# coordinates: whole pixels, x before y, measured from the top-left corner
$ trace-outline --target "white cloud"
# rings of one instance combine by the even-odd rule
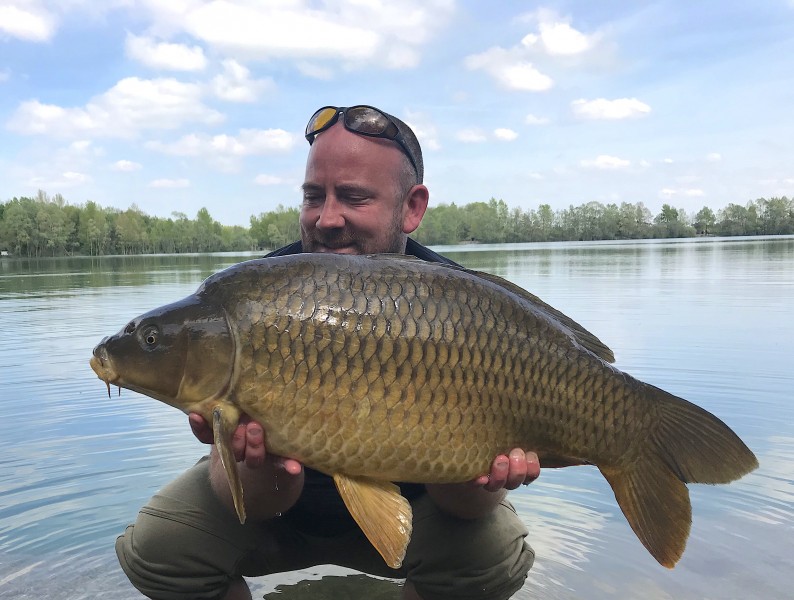
[[[509,90],[528,91],[544,91],[550,89],[553,85],[553,79],[537,70],[532,63],[517,57],[516,52],[494,47],[482,53],[466,57],[464,64],[469,70],[483,70],[496,80],[498,84]]]
[[[144,79],[130,77],[122,80],[105,93],[91,99],[85,107],[65,108],[60,106],[42,103],[36,99],[22,102],[6,125],[9,129],[18,133],[70,137],[92,134],[96,136],[126,138],[135,136],[143,129],[174,129],[191,122],[214,124],[224,120],[222,115],[201,103],[201,88],[198,84],[183,83],[172,78]]]
[[[668,199],[676,196],[695,197],[700,197],[705,196],[705,192],[701,189],[695,188],[678,189],[670,188],[663,188],[659,193],[660,196]]]
[[[386,52],[384,64],[389,68],[394,69],[409,69],[418,66],[421,60],[421,55],[416,49],[406,46],[395,45]]]
[[[88,175],[80,172],[72,171],[66,171],[51,177],[36,176],[29,179],[28,184],[32,187],[37,187],[40,189],[54,190],[55,191],[66,188],[78,187],[82,184],[92,181],[92,178]]]
[[[374,62],[387,68],[404,68],[416,65],[419,59],[418,48],[433,39],[435,32],[447,22],[454,9],[454,4],[448,0],[405,0],[399,3],[388,3],[377,0],[331,0],[321,3],[311,3],[300,0],[285,0],[278,2],[236,2],[213,0],[209,2],[165,3],[154,0],[143,0],[158,21],[167,20],[170,26],[182,30],[228,55],[259,60],[282,58],[297,60],[323,60],[344,61],[347,66]]]
[[[112,164],[111,168],[116,171],[126,172],[130,172],[140,170],[143,166],[139,163],[127,160],[119,160]]]
[[[525,118],[524,123],[530,125],[544,125],[549,123],[551,121],[547,118],[543,117],[539,117],[533,114],[528,114]]]
[[[285,183],[284,179],[280,177],[266,174],[260,174],[253,180],[256,184],[264,186],[277,185]]]
[[[176,179],[171,179],[163,178],[151,181],[148,185],[153,188],[174,189],[182,188],[186,188],[190,186],[190,181],[184,178]]]
[[[158,42],[151,38],[128,34],[125,43],[125,51],[127,56],[152,68],[180,71],[201,71],[207,66],[207,60],[201,47],[197,46],[188,47],[188,45],[163,42]]]
[[[718,162],[722,160],[722,158],[721,154],[716,152],[712,152],[712,153],[707,154],[706,159],[707,161],[712,162]]]
[[[56,29],[56,21],[54,16],[36,2],[22,2],[13,0],[0,5],[0,33],[4,33],[12,37],[31,42],[45,42],[52,38]]]
[[[223,72],[212,79],[211,88],[214,94],[221,99],[233,102],[255,102],[263,92],[276,87],[271,78],[257,80],[251,79],[249,70],[235,60],[229,59],[222,62]]]
[[[373,64],[382,69],[405,69],[417,66],[422,58],[422,47],[437,38],[437,34],[450,20],[456,9],[454,0],[404,0],[394,3],[377,0],[272,0],[264,3],[251,0],[183,0],[172,2],[157,0],[136,0],[134,5],[144,11],[151,23],[147,31],[162,38],[180,39],[189,36],[198,42],[209,56],[216,55],[231,57],[243,62],[282,60],[294,61],[298,70],[314,78],[326,79],[337,70],[349,71]],[[319,66],[327,62],[331,67]]]
[[[283,6],[272,8],[250,4],[234,4],[223,1],[212,1],[187,10],[185,25],[187,30],[201,40],[228,50],[250,53],[259,57],[310,57],[317,56],[350,59],[364,59],[374,53],[380,42],[379,35],[365,26],[340,23],[325,13],[309,10],[291,10]]]
[[[79,153],[87,152],[91,147],[93,143],[89,140],[76,140],[70,144],[69,148]]]
[[[485,134],[482,130],[478,129],[464,129],[457,132],[456,137],[457,140],[463,143],[480,143],[484,142],[488,139]]]
[[[307,77],[324,81],[327,81],[332,79],[334,75],[334,69],[324,64],[315,63],[304,61],[298,61],[295,66],[298,71]]]
[[[63,178],[67,181],[72,182],[75,184],[83,183],[91,180],[91,177],[85,174],[72,171],[63,173]]]
[[[580,99],[572,102],[571,106],[574,113],[577,117],[585,119],[596,119],[615,120],[640,117],[646,115],[651,112],[651,107],[635,98],[622,98],[613,100],[609,100],[602,98],[591,100]]]
[[[538,34],[530,33],[521,40],[522,45],[530,48],[539,47],[546,53],[553,56],[569,56],[584,53],[593,47],[599,36],[597,35],[588,36],[571,27],[569,23],[561,21],[540,21]]]
[[[10,70],[6,69],[2,70],[0,70],[0,83],[7,82],[10,78],[11,74]]]
[[[414,132],[421,145],[423,151],[429,150],[433,151],[437,151],[441,149],[441,145],[439,141],[437,128],[433,122],[423,113],[411,111],[407,111],[402,119]]]
[[[222,134],[211,136],[204,134],[192,134],[184,136],[175,142],[168,144],[160,142],[150,142],[146,144],[147,148],[167,154],[179,156],[236,157],[241,157],[253,155],[274,154],[287,152],[293,148],[296,143],[296,136],[282,129],[257,130],[253,129],[242,129],[237,136]]]
[[[607,170],[621,169],[629,167],[631,163],[629,160],[607,155],[600,155],[594,159],[581,161],[581,166],[589,168],[593,168]]]
[[[514,141],[518,136],[517,132],[510,129],[504,128],[498,128],[494,130],[494,135],[498,140],[505,141]]]
[[[666,164],[673,164],[674,162],[674,160],[670,158],[666,158],[662,161]]]

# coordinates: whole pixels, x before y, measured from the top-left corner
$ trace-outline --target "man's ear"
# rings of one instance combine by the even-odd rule
[[[427,209],[429,198],[429,192],[426,186],[420,184],[412,187],[403,204],[403,233],[409,234],[416,230],[420,223]]]

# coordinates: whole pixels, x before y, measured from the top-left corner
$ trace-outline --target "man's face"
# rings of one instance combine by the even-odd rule
[[[392,143],[385,140],[369,138],[347,131],[340,122],[317,136],[310,150],[307,162],[300,219],[303,252],[328,252],[354,254],[367,254],[404,251],[406,235],[417,227],[423,215],[427,202],[427,192],[425,186],[415,186],[406,197],[398,182],[398,174],[402,172],[404,158],[400,150]],[[414,198],[418,187],[421,197],[418,202]]]

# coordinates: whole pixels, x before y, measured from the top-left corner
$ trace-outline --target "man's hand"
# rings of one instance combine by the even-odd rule
[[[490,493],[504,489],[513,490],[523,484],[529,484],[539,477],[540,473],[539,458],[535,452],[525,453],[521,448],[515,448],[507,455],[500,455],[495,458],[492,464],[490,473],[479,477],[473,481],[474,485],[481,486]]]
[[[538,456],[533,452],[526,453],[520,449],[512,449],[508,455],[499,455],[493,460],[490,473],[479,477],[469,482],[457,484],[426,484],[426,490],[437,506],[451,515],[466,519],[474,519],[483,517],[496,507],[505,497],[507,491],[532,482],[539,476],[540,468]]]
[[[237,462],[244,462],[249,469],[257,469],[265,464],[266,453],[264,431],[261,425],[243,413],[232,437],[232,448]],[[206,444],[214,444],[214,439],[212,429],[207,421],[200,415],[196,413],[189,413],[189,422],[191,429],[198,440]],[[270,457],[289,474],[296,475],[302,471],[301,463],[292,459],[272,456]]]

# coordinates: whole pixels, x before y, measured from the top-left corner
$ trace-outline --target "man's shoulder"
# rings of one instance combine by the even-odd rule
[[[406,247],[406,254],[411,255],[429,262],[435,262],[459,266],[459,265],[450,259],[432,250],[408,237]],[[273,251],[265,255],[265,258],[298,254],[302,253],[302,245],[300,241],[297,241]]]
[[[301,241],[297,241],[277,249],[265,255],[264,259],[265,258],[280,256],[284,256],[302,253],[302,246]]]
[[[411,238],[408,238],[406,248],[406,254],[411,255],[426,261],[443,263],[458,266],[460,266],[450,259],[440,254],[439,254],[417,242]]]

